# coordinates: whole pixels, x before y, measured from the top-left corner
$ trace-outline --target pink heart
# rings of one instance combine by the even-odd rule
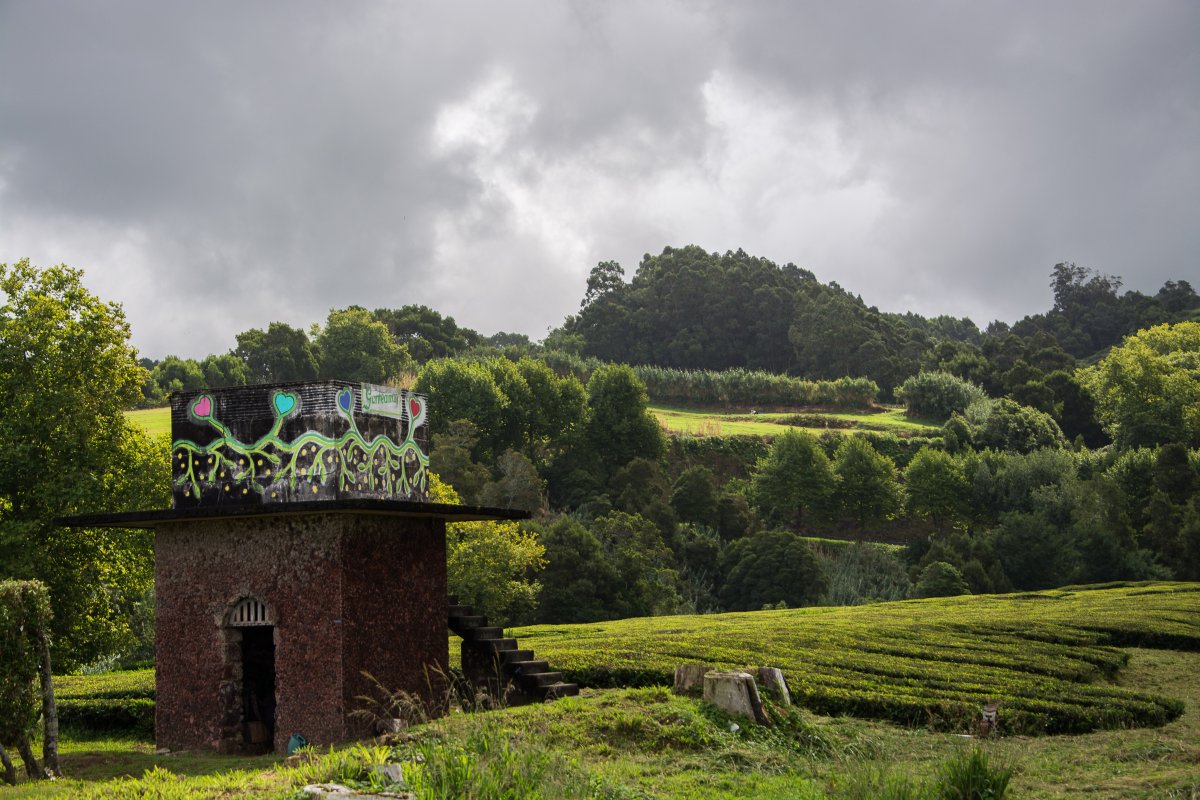
[[[196,400],[192,407],[192,414],[198,418],[206,418],[211,414],[212,406],[210,396],[203,395]]]

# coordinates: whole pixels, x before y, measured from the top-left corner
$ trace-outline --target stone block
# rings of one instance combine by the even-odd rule
[[[769,720],[764,711],[754,678],[750,674],[743,672],[723,672],[709,671],[704,676],[704,688],[703,699],[732,715],[744,717],[763,725],[770,725]]]
[[[674,693],[679,694],[701,694],[704,689],[704,677],[706,673],[713,671],[713,667],[700,664],[683,664],[676,668],[674,678]]]
[[[790,692],[785,678],[780,668],[762,667],[757,670],[758,678],[773,701],[780,705],[791,706]]]

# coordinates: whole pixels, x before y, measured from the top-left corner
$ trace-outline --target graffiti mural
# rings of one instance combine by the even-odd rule
[[[172,398],[172,447],[173,495],[176,507],[231,503],[253,504],[332,499],[368,498],[424,501],[427,497],[427,458],[425,444],[426,399],[420,395],[388,387],[330,381],[268,387],[245,387],[175,394]]]

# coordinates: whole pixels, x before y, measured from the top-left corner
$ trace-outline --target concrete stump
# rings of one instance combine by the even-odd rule
[[[758,679],[762,684],[771,698],[780,705],[791,706],[790,692],[783,674],[779,668],[762,667],[757,670]]]
[[[684,664],[676,667],[674,679],[674,694],[701,694],[704,689],[704,676],[714,669],[710,666],[699,664]]]
[[[704,686],[703,699],[715,705],[730,714],[744,717],[763,725],[770,725],[769,720],[764,711],[754,678],[750,674],[742,672],[723,672],[709,671],[704,676]]]

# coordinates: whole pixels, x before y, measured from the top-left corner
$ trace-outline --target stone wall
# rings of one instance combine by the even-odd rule
[[[361,672],[369,671],[389,688],[425,694],[432,702],[441,692],[426,686],[424,666],[429,662],[444,671],[447,662],[445,546],[443,521],[427,518],[374,515],[314,514],[162,523],[156,535],[157,649],[157,740],[160,748],[238,751],[242,747],[240,634],[224,624],[230,608],[249,596],[267,604],[274,618],[276,700],[274,750],[280,753],[294,731],[318,746],[344,740],[362,731],[349,717],[357,695],[367,692]]]

